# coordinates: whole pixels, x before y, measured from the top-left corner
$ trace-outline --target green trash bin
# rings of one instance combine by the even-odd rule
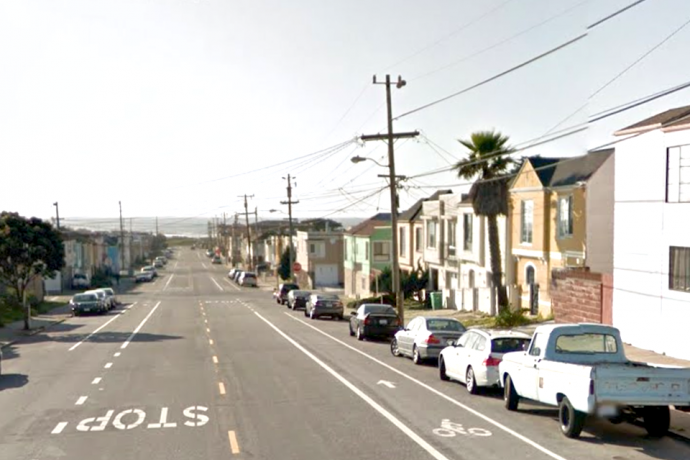
[[[442,295],[442,292],[431,292],[430,295],[431,305],[433,310],[443,309]]]

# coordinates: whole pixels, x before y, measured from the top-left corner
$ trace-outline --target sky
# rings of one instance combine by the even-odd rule
[[[250,212],[256,209],[262,218],[284,216],[288,173],[293,179],[293,212],[299,218],[361,216],[391,211],[384,175],[388,169],[369,161],[355,164],[348,160],[357,154],[387,164],[385,142],[356,142],[360,135],[386,131],[385,86],[372,84],[372,78],[402,77],[407,85],[391,90],[395,132],[420,131],[419,138],[396,141],[396,174],[412,176],[448,167],[466,155],[458,140],[468,138],[473,131],[495,129],[509,136],[513,145],[526,146],[533,140],[584,123],[590,115],[685,82],[690,72],[688,25],[605,87],[600,89],[690,19],[690,3],[686,0],[647,0],[592,29],[586,27],[637,0],[438,0],[434,2],[399,0],[325,2],[316,0],[0,0],[0,209],[43,218],[54,216],[56,201],[62,218],[117,218],[121,201],[124,217],[134,219],[155,216],[212,218],[244,211],[244,194]],[[612,132],[659,112],[690,103],[689,88],[590,125],[587,130],[519,153],[524,155],[573,156],[615,140]],[[468,183],[447,172],[402,181],[401,210],[440,187],[462,191]],[[496,75],[586,33],[584,38],[501,78],[414,113],[404,114]]]

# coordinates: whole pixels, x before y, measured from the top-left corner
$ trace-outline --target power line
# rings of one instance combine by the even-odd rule
[[[631,69],[678,33],[690,23],[690,19],[689,19],[667,36],[660,42],[639,57],[624,69],[599,88],[587,98],[587,102],[581,106],[554,126],[552,130],[556,128],[588,106],[589,102],[598,94],[621,77]]]
[[[404,113],[394,118],[396,120],[436,105],[475,89],[500,78],[546,57],[571,45],[579,41],[588,35],[584,33],[543,53],[509,69],[473,85],[444,97]]]
[[[514,39],[546,24],[558,18],[567,14],[592,0],[584,0],[577,4],[532,26],[531,26],[496,43],[470,54],[450,63],[410,79],[410,81],[419,80],[430,76],[466,61],[495,48]]]
[[[621,9],[620,9],[613,13],[588,26],[586,30],[590,30],[598,26],[633,7],[638,5],[642,3],[647,0],[638,0],[633,3]]]
[[[474,19],[464,24],[450,33],[425,46],[417,51],[393,64],[385,68],[384,72],[389,70],[425,52],[441,43],[449,38],[454,36],[478,22],[493,13],[504,7],[514,0],[507,0],[497,6]]]

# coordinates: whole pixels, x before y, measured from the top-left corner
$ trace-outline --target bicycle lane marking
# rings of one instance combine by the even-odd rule
[[[450,460],[401,421],[353,384],[285,333],[255,310],[254,314],[300,351],[312,360],[344,385],[368,404],[390,422],[421,447],[432,457],[437,460]]]
[[[561,456],[523,435],[506,426],[486,415],[468,406],[415,378],[352,346],[308,323],[296,318],[287,312],[284,312],[288,317],[314,330],[345,347],[352,350],[378,364],[411,381],[457,406],[474,415],[510,435],[522,441],[547,455],[555,460],[567,460],[565,457]]]
[[[67,350],[72,351],[84,342],[90,338],[104,328],[113,321],[120,317],[125,311],[123,310],[116,315],[105,323],[99,327],[82,340],[74,345]],[[138,302],[135,302],[126,308],[128,309],[135,305]]]

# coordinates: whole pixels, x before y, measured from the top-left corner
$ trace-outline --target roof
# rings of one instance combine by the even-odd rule
[[[389,224],[391,220],[391,213],[379,213],[360,223],[346,231],[345,234],[352,235],[370,236],[373,232],[376,227],[382,224]]]
[[[452,190],[447,189],[445,190],[439,190],[437,191],[429,197],[420,199],[408,209],[399,215],[399,221],[414,221],[418,217],[421,212],[423,208],[423,203],[427,201],[434,201],[439,199],[441,195],[452,194]]]
[[[690,106],[684,106],[665,111],[631,125],[615,132],[614,135],[624,135],[656,129],[663,127],[671,127],[690,124]]]
[[[546,158],[538,156],[528,158],[528,159],[535,171],[541,182],[543,186],[548,186],[549,184],[555,168],[547,167],[559,162],[562,158]]]
[[[614,152],[614,148],[591,152],[581,157],[561,159],[553,169],[553,174],[550,181],[549,186],[554,187],[573,185],[579,182],[590,180],[589,179]]]

